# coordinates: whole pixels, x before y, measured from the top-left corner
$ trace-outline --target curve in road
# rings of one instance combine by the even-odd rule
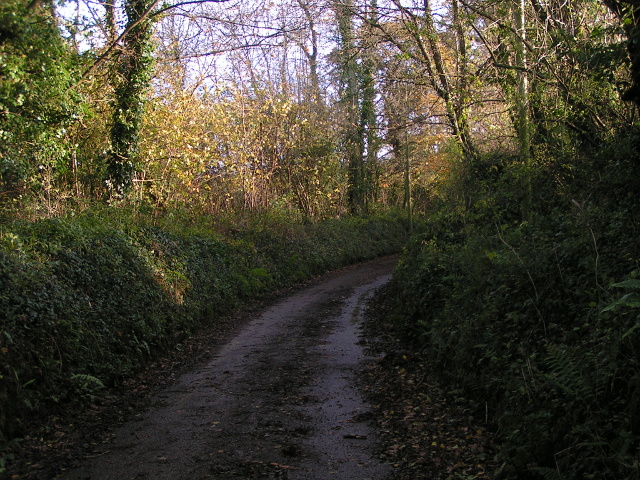
[[[112,480],[135,479],[172,480],[278,478],[301,480],[381,480],[389,475],[391,468],[379,461],[375,454],[376,432],[367,420],[369,408],[358,387],[358,373],[365,358],[359,339],[360,308],[367,297],[389,280],[397,259],[388,257],[330,274],[263,311],[226,344],[217,349],[205,365],[181,377],[173,386],[157,395],[148,411],[116,430],[112,441],[61,476],[66,480]]]

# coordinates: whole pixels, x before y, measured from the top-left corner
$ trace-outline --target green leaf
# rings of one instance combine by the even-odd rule
[[[638,320],[636,324],[627,331],[622,337],[623,340],[628,336],[634,332],[636,330],[640,328],[640,320]]]
[[[89,390],[93,391],[102,389],[107,388],[101,380],[94,376],[86,374],[75,374],[71,376],[71,380],[79,383],[80,387],[85,390]]]
[[[251,270],[251,275],[258,278],[265,278],[269,276],[269,274],[266,269],[262,268],[255,268]]]
[[[640,289],[640,280],[636,279],[626,279],[628,280],[614,284],[610,285],[613,287],[622,288],[627,288]]]
[[[640,308],[640,294],[633,292],[635,293],[630,293],[625,295],[602,310],[603,312],[611,310],[619,306],[634,308]]]

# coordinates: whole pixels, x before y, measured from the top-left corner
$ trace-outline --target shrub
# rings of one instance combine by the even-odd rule
[[[544,192],[530,221],[522,222],[513,209],[503,207],[515,185],[507,168],[494,179],[481,178],[466,210],[445,205],[430,216],[425,231],[411,239],[393,279],[396,321],[408,341],[416,340],[428,352],[441,376],[465,390],[483,412],[487,411],[497,433],[503,467],[495,478],[637,479],[640,440],[639,401],[639,336],[637,284],[634,279],[638,273],[637,200],[631,193],[638,177],[636,164],[618,153],[602,153],[611,160],[594,176],[600,158],[573,170],[572,181],[560,185],[538,173],[533,180],[541,184],[537,191]],[[625,288],[626,296],[616,292]],[[586,196],[584,186],[591,185]]]

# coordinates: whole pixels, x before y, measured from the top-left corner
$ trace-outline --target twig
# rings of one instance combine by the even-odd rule
[[[547,335],[546,322],[540,311],[537,306],[539,299],[538,291],[533,278],[529,270],[526,266],[524,262],[517,252],[503,237],[500,232],[500,229],[498,225],[496,225],[496,229],[498,237],[502,242],[506,246],[511,250],[524,268],[526,273],[533,288],[535,296],[535,300],[532,303],[539,317],[543,324],[544,334],[546,338]]]
[[[607,291],[599,284],[599,253],[596,238],[594,232],[589,223],[586,213],[581,205],[574,199],[571,199],[572,203],[576,206],[581,214],[590,233],[591,237],[592,247],[594,251],[595,255],[595,265],[594,269],[595,283],[597,288],[603,291]]]

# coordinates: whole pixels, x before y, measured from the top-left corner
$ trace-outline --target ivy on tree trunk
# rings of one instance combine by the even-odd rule
[[[127,18],[127,32],[123,39],[123,47],[118,60],[118,75],[115,81],[115,92],[113,121],[110,132],[111,150],[108,160],[106,184],[111,197],[121,198],[127,194],[133,183],[138,153],[139,133],[144,112],[144,96],[149,86],[152,73],[151,41],[152,23],[148,16],[151,0],[126,0],[125,7]]]
[[[358,214],[367,212],[369,200],[375,199],[378,179],[377,166],[377,155],[379,147],[377,132],[375,105],[375,81],[374,77],[376,64],[373,57],[362,54],[362,46],[357,45],[353,22],[354,8],[352,0],[336,0],[334,4],[339,36],[339,63],[341,87],[340,97],[346,113],[346,125],[343,132],[348,174],[348,203],[351,211]],[[369,4],[372,17],[376,15],[377,7],[375,0]]]

